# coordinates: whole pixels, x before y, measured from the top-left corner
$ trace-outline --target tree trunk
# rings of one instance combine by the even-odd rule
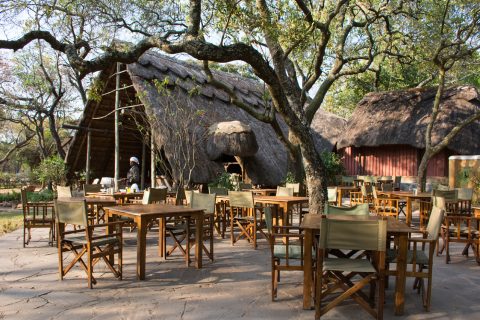
[[[426,188],[427,169],[428,163],[431,157],[431,155],[430,150],[426,150],[423,156],[419,166],[418,168],[417,177],[418,188],[419,192],[425,192]]]
[[[313,214],[322,214],[324,211],[325,202],[327,199],[327,184],[325,176],[325,169],[320,157],[315,148],[313,138],[309,135],[309,141],[302,141],[299,143],[302,153],[303,165],[304,167],[309,197],[309,212]]]
[[[305,178],[305,173],[303,163],[302,151],[299,145],[300,141],[291,133],[288,138],[290,143],[294,146],[298,146],[293,154],[287,150],[287,172],[292,173],[294,178],[296,182],[300,183],[299,191],[301,196],[306,194]]]
[[[62,146],[61,139],[60,139],[56,125],[55,117],[53,113],[48,114],[49,122],[49,128],[52,136],[55,142],[58,154],[63,159],[65,159],[66,155],[66,154]]]

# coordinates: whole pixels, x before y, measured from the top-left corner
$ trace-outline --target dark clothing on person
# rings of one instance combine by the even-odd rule
[[[138,184],[140,183],[140,170],[138,164],[134,163],[133,163],[129,170],[127,174],[127,182],[129,186],[130,186],[135,183]]]

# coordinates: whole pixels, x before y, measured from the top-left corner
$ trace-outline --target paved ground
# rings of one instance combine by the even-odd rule
[[[18,230],[0,238],[0,319],[228,319],[314,319],[314,310],[302,310],[302,274],[297,272],[283,273],[280,285],[278,301],[272,302],[270,298],[270,252],[264,240],[257,251],[252,249],[243,241],[231,247],[228,240],[217,239],[215,246],[215,263],[204,261],[204,269],[186,268],[179,255],[163,262],[157,256],[156,235],[153,231],[149,235],[149,244],[147,250],[147,281],[135,281],[135,233],[125,232],[124,263],[124,280],[116,281],[111,274],[101,272],[103,267],[99,263],[96,275],[98,283],[93,290],[88,289],[85,274],[78,266],[62,281],[58,280],[56,249],[47,246],[47,232],[36,229],[33,235],[34,242],[25,249],[21,244],[22,231]],[[421,305],[421,298],[411,289],[412,279],[407,280],[406,313],[404,317],[394,317],[393,312],[393,284],[388,291],[384,317],[388,319],[480,319],[480,268],[473,259],[460,256],[461,246],[457,246],[453,253],[451,264],[446,265],[442,256],[435,259],[432,306],[431,312],[425,313]],[[372,319],[356,305],[344,305],[329,312],[324,319]]]

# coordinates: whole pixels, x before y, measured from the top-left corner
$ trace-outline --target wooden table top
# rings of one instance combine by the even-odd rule
[[[122,213],[131,216],[150,216],[173,215],[183,215],[190,214],[194,215],[199,214],[203,214],[204,211],[200,209],[196,209],[184,206],[180,206],[165,204],[153,204],[143,205],[133,204],[135,205],[119,206],[105,207],[104,209],[111,211]]]
[[[111,196],[98,196],[94,197],[92,196],[88,197],[62,197],[57,199],[60,201],[80,201],[85,200],[87,204],[115,204],[116,200]]]
[[[360,188],[356,186],[334,186],[338,189],[337,190],[341,189],[342,190],[359,190]]]
[[[432,194],[428,192],[425,192],[414,194],[413,191],[376,191],[380,194],[391,196],[404,197],[414,198],[418,199],[431,198],[432,196]]]
[[[397,220],[392,217],[387,217],[387,231],[393,233],[420,233],[419,229],[414,229],[408,226],[405,222]],[[300,227],[304,229],[314,229],[319,230],[321,225],[321,221],[323,216],[318,214],[306,214],[303,219]],[[375,216],[359,216],[337,215],[329,215],[328,218],[343,220],[376,220],[381,219],[381,217]]]
[[[308,197],[290,196],[268,196],[254,195],[254,201],[257,202],[277,202],[275,203],[282,202],[292,203],[299,202],[308,202],[309,198]],[[229,200],[229,196],[227,195],[217,195],[216,197],[217,201],[227,201]]]

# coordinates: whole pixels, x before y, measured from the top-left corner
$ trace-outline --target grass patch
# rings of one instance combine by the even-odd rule
[[[4,212],[0,212],[0,235],[13,231],[23,226],[23,213],[18,211],[6,211]]]

